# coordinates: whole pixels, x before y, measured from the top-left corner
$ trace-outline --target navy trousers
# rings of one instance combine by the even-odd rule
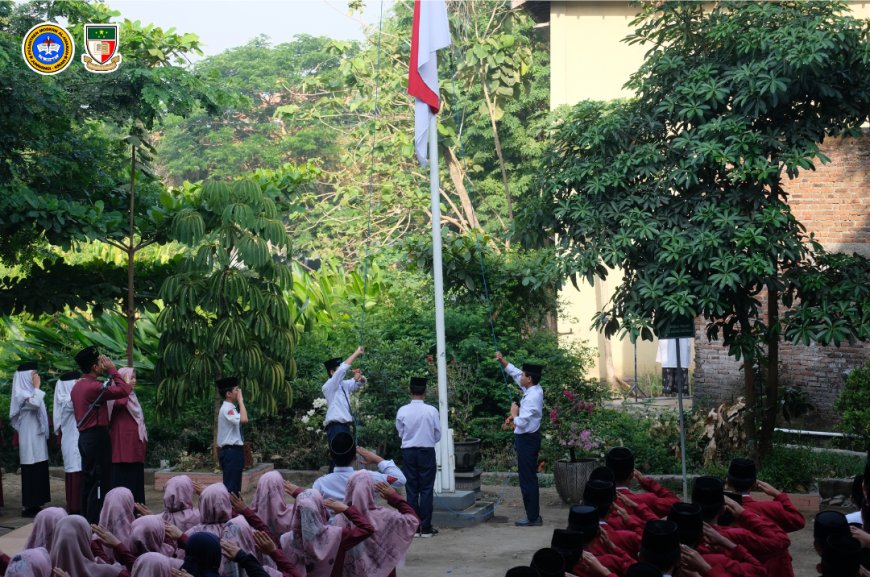
[[[244,465],[244,453],[243,446],[239,445],[227,445],[220,448],[219,453],[219,460],[223,473],[223,482],[228,492],[241,495],[242,476]]]
[[[330,447],[333,439],[338,433],[343,432],[351,433],[350,423],[337,422],[333,421],[326,425],[327,441],[327,446]],[[330,452],[329,461],[329,473],[333,472],[335,464],[331,457],[331,453]]]
[[[540,516],[539,495],[539,489],[537,473],[538,458],[541,442],[540,430],[533,433],[515,434],[515,449],[517,454],[519,482],[525,511],[528,521],[535,521]]]
[[[407,500],[417,514],[420,520],[420,527],[424,530],[432,528],[432,519],[434,495],[434,485],[437,469],[436,456],[434,447],[411,447],[402,449],[403,461],[402,469],[406,479],[405,485]]]
[[[81,514],[91,523],[98,523],[105,495],[112,487],[112,454],[111,441],[107,427],[95,426],[79,432],[78,446],[82,461],[81,504]]]

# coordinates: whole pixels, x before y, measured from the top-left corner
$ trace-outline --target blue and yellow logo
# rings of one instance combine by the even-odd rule
[[[72,62],[75,52],[75,46],[71,36],[65,28],[49,22],[43,22],[30,29],[26,35],[22,44],[22,53],[25,61],[32,70],[40,74],[49,75],[60,73]]]

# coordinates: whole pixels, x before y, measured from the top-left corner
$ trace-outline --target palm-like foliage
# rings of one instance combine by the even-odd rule
[[[173,220],[170,236],[186,246],[177,273],[164,282],[160,294],[165,306],[159,317],[158,326],[161,331],[156,372],[159,383],[158,400],[160,406],[168,409],[179,408],[187,400],[213,390],[213,380],[224,375],[236,375],[252,401],[268,413],[274,413],[280,404],[290,404],[292,397],[291,381],[296,371],[294,355],[298,335],[284,294],[293,287],[291,269],[275,259],[276,255],[288,252],[290,243],[275,202],[252,180],[238,180],[231,186],[224,182],[209,181],[203,185],[191,208],[181,210]]]

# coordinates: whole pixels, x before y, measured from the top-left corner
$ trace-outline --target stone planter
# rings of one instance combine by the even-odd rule
[[[556,461],[554,469],[554,479],[556,490],[560,497],[565,503],[572,504],[576,504],[582,501],[584,489],[592,470],[599,466],[599,462],[594,459],[582,459],[573,462],[564,459]]]
[[[480,438],[467,438],[461,441],[454,441],[455,471],[460,472],[472,472],[481,459],[481,454],[480,450],[481,442]]]

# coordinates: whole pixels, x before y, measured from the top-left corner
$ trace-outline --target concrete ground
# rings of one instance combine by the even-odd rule
[[[541,503],[544,526],[535,528],[518,528],[513,525],[514,520],[522,516],[522,502],[518,486],[505,485],[484,485],[483,490],[489,499],[498,499],[494,517],[489,521],[475,527],[459,529],[441,529],[439,535],[429,539],[414,539],[404,566],[397,571],[399,577],[438,577],[449,576],[502,577],[507,569],[517,565],[527,564],[536,550],[549,545],[552,529],[566,526],[569,507],[561,502],[554,488],[541,489]],[[30,532],[31,519],[20,517],[20,476],[12,474],[3,474],[5,505],[0,516],[0,550],[12,555],[21,548]],[[815,577],[817,558],[812,549],[812,516],[806,529],[791,535],[791,550],[796,577]],[[51,487],[54,506],[64,506],[64,491],[62,479],[52,477]],[[156,511],[162,509],[162,497],[149,486],[146,492],[147,504]],[[245,494],[246,500],[250,500],[251,494]]]

